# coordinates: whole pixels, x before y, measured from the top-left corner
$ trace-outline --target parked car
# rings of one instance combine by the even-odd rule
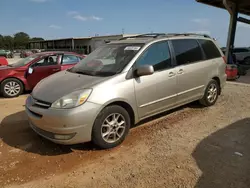
[[[11,64],[5,67],[0,67],[0,88],[1,94],[5,97],[16,97],[23,93],[24,90],[32,90],[40,80],[62,70],[68,69],[83,59],[83,56],[74,53],[68,52],[49,52],[45,53],[39,53],[32,55],[20,60],[17,63]]]
[[[30,50],[23,50],[22,52],[21,50],[20,57],[20,58],[24,58],[29,56],[33,54],[34,53]]]
[[[233,52],[236,56],[236,59],[239,61],[243,61],[250,65],[250,48],[235,48],[234,47]]]
[[[9,50],[0,50],[0,56],[7,58],[13,58],[14,56],[13,52]]]
[[[42,51],[39,49],[32,49],[32,51],[31,49],[32,53],[40,53]]]
[[[7,66],[8,64],[8,62],[6,58],[1,56],[0,57],[0,66]]]
[[[114,147],[122,143],[129,131],[130,127],[142,120],[157,114],[197,100],[203,105],[208,107],[215,104],[226,82],[227,77],[225,73],[226,64],[221,51],[214,40],[207,36],[203,36],[192,34],[150,34],[146,35],[140,35],[111,42],[97,49],[86,57],[83,61],[71,68],[44,79],[35,87],[31,95],[27,98],[26,105],[26,112],[29,118],[30,124],[33,130],[42,136],[56,143],[63,144],[74,144],[92,141],[98,146],[105,149]]]

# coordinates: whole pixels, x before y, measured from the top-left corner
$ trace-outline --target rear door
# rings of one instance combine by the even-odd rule
[[[190,102],[197,99],[203,95],[203,91],[206,86],[207,78],[207,74],[210,69],[210,65],[204,62],[204,54],[197,40],[193,39],[176,39],[171,41],[172,45],[174,53],[175,53],[176,61],[177,84],[178,89],[177,90],[177,101],[178,105]]]
[[[31,88],[35,87],[36,84],[41,80],[61,70],[61,67],[59,63],[60,55],[50,55],[44,57],[31,65],[27,74],[27,81],[30,87]]]
[[[66,70],[66,69],[70,68],[75,65],[79,62],[80,62],[81,59],[84,59],[76,55],[72,54],[64,54],[61,59],[61,68],[62,70]]]

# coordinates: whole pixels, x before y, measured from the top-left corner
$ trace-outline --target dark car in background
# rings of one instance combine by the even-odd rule
[[[250,65],[250,49],[246,47],[237,47],[233,49],[233,53],[235,54],[237,60],[240,61],[244,61],[245,63]]]
[[[24,91],[28,91],[33,89],[39,81],[57,72],[70,68],[76,64],[85,57],[75,53],[69,52],[62,52],[56,51],[58,52],[47,52],[37,53],[29,56],[13,64],[9,64],[8,66],[0,66],[0,91],[3,96],[9,98],[16,97],[23,93]]]
[[[24,58],[29,56],[33,54],[34,53],[30,50],[22,50],[20,53],[20,58]]]

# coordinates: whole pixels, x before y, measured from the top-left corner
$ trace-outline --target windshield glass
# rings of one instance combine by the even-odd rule
[[[15,63],[10,65],[12,67],[19,67],[24,66],[33,60],[39,57],[39,55],[32,55],[34,56],[29,56],[20,60],[19,61]]]
[[[111,76],[116,74],[122,71],[125,67],[133,58],[138,52],[144,44],[140,43],[132,44],[119,43],[121,44],[107,44],[97,49],[90,54],[79,63],[77,65],[70,69],[68,71],[80,74],[83,74],[95,76]]]

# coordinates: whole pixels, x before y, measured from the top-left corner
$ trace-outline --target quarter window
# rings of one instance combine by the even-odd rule
[[[212,59],[221,57],[221,55],[218,49],[213,42],[209,40],[204,40],[200,39],[198,40],[202,47],[206,56],[206,59]]]
[[[137,66],[146,65],[151,65],[153,66],[155,71],[158,71],[166,69],[172,67],[171,60],[171,58],[168,43],[167,41],[163,41],[165,42],[160,42],[152,44],[139,58],[136,63]]]
[[[174,50],[176,57],[177,65],[181,65],[190,63],[197,62],[203,60],[203,55],[200,47],[197,41],[193,39],[179,39],[175,40],[172,40],[172,42]]]

